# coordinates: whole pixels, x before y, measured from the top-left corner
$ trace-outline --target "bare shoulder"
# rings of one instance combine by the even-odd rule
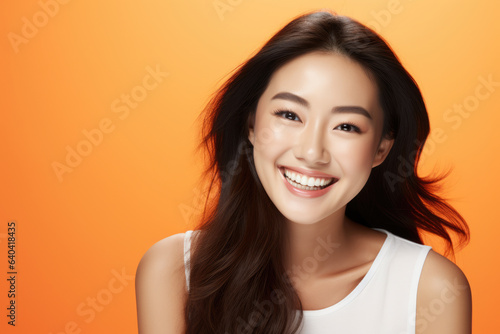
[[[184,329],[184,308],[186,297],[186,289],[184,269],[184,233],[180,233],[162,239],[149,248],[140,261],[137,268],[135,282],[138,324],[140,334],[167,333],[182,333]]]
[[[142,277],[151,273],[158,274],[179,267],[183,267],[183,257],[184,237],[185,233],[178,233],[165,238],[157,242],[148,249],[141,259],[138,265],[136,275]]]
[[[428,255],[423,266],[418,288],[417,303],[416,326],[416,333],[432,334],[434,333],[445,334],[449,333],[458,334],[467,334],[471,333],[471,320],[472,306],[471,289],[468,281],[462,270],[454,263],[445,257],[431,250]]]

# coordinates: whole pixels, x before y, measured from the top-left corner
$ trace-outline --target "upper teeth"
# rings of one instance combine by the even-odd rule
[[[296,172],[285,169],[285,175],[292,180],[302,185],[311,187],[314,186],[323,186],[329,183],[333,178],[326,179],[324,178],[319,178],[309,177],[305,175],[300,174]]]

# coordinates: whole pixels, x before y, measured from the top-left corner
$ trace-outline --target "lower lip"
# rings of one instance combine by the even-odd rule
[[[335,183],[325,188],[317,190],[305,190],[297,188],[296,188],[289,183],[279,168],[278,170],[279,172],[285,184],[285,185],[290,192],[298,196],[306,198],[314,198],[322,196],[329,192],[332,187],[333,187]]]

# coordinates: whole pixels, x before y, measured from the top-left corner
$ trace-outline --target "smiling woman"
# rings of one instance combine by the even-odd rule
[[[249,140],[254,147],[254,163],[261,182],[267,193],[280,212],[291,221],[316,223],[329,217],[331,213],[344,211],[345,207],[363,187],[369,176],[372,168],[380,164],[388,154],[394,139],[381,138],[383,125],[383,112],[378,104],[376,84],[371,80],[360,65],[343,55],[329,52],[310,52],[287,63],[274,73],[268,86],[259,100],[256,113],[250,121]],[[319,171],[331,185],[322,189],[309,189],[302,186],[313,186],[316,181],[307,176],[318,176]],[[289,171],[299,187],[284,181],[283,173],[278,167]],[[304,201],[302,197],[319,199],[315,201]],[[268,133],[263,140],[259,140],[264,132]]]
[[[206,108],[202,147],[206,148],[211,159],[204,175],[210,180],[210,191],[218,196],[196,230],[168,237],[151,247],[138,265],[136,281],[139,332],[143,334],[160,333],[315,333],[428,333],[471,333],[471,293],[466,277],[455,264],[422,243],[419,232],[426,231],[442,237],[454,252],[449,232],[456,233],[463,243],[468,240],[468,228],[460,214],[430,190],[438,180],[419,177],[416,171],[421,150],[429,133],[429,121],[423,99],[416,83],[381,37],[351,18],[323,11],[299,16],[274,35],[257,54],[242,65],[216,94]],[[385,177],[389,173],[398,174],[400,158],[410,161],[414,171],[389,184]]]

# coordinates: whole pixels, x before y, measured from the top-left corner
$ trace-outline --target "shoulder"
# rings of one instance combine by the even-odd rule
[[[167,332],[181,332],[184,325],[184,309],[186,294],[186,288],[184,270],[184,233],[179,233],[160,240],[148,249],[141,259],[137,267],[135,284],[139,333],[144,334]]]
[[[465,275],[459,267],[447,258],[431,250],[430,250],[424,263],[418,285],[417,302],[416,327],[416,333],[420,333],[431,334],[435,333],[444,334],[450,333],[457,334],[462,334],[471,333],[471,314],[472,310],[471,289],[468,281]]]
[[[178,233],[165,238],[157,242],[148,249],[141,259],[138,265],[136,275],[141,277],[150,273],[161,274],[171,270],[177,268],[179,264],[183,267],[183,259],[184,239],[185,233]]]

